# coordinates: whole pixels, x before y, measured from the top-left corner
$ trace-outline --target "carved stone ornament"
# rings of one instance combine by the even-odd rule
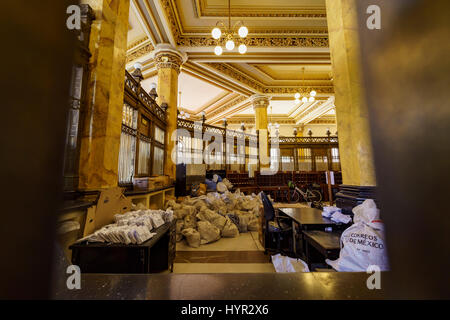
[[[250,98],[253,104],[253,107],[256,108],[266,108],[269,106],[269,102],[271,98],[271,97],[263,95],[256,94],[250,97]]]
[[[175,70],[180,74],[180,68],[183,63],[187,60],[187,55],[180,52],[176,50],[168,44],[158,44],[153,52],[153,56],[155,63],[157,69],[164,68],[170,68]]]
[[[144,46],[137,49],[132,52],[127,54],[126,62],[128,63],[144,55],[153,51],[154,49],[153,45],[150,43]]]

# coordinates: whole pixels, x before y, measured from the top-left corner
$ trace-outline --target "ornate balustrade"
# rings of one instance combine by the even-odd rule
[[[146,92],[132,76],[127,70],[125,76],[125,92],[129,91],[128,92],[132,97],[137,97],[140,101],[148,110],[150,112],[163,122],[166,123],[166,114],[164,110],[160,107],[158,105],[154,99]]]

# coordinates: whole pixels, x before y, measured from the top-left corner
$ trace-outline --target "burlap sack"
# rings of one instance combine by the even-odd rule
[[[184,219],[184,225],[183,229],[192,228],[194,228],[194,230],[197,226],[197,222],[195,217],[190,215],[186,215]]]
[[[200,233],[194,229],[192,228],[187,228],[182,231],[183,236],[186,238],[188,245],[192,247],[197,248],[199,247],[201,242]]]
[[[189,210],[185,208],[180,208],[182,209],[176,209],[172,211],[174,211],[174,215],[177,219],[182,220],[184,220],[185,216],[189,215],[190,211]]]
[[[239,231],[237,227],[231,220],[229,217],[228,218],[227,216],[225,225],[221,232],[222,237],[235,237],[239,235]]]
[[[166,206],[165,207],[166,209],[171,208],[174,210],[178,210],[182,208],[182,206],[174,201],[175,200],[170,200],[166,202]]]
[[[202,244],[204,244],[216,241],[220,239],[220,230],[209,222],[207,221],[199,221],[198,224],[198,232],[200,233],[201,243]]]
[[[222,230],[226,222],[226,218],[223,216],[211,210],[207,209],[207,210],[201,212],[197,214],[197,218],[202,221],[208,221],[220,230]]]
[[[183,237],[182,232],[182,231],[184,227],[184,221],[182,220],[177,220],[176,227],[176,240],[177,242],[181,241]]]
[[[248,225],[251,220],[253,217],[253,215],[244,211],[236,211],[236,213],[239,218],[239,224],[238,228],[240,233],[244,233],[248,231]]]
[[[259,229],[259,223],[257,218],[254,217],[249,221],[248,226],[248,230],[251,231],[258,231]]]

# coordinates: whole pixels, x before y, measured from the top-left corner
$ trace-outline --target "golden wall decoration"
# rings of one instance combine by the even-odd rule
[[[128,63],[140,57],[153,51],[154,49],[153,45],[150,43],[142,47],[135,50],[130,53],[127,54],[126,63]]]

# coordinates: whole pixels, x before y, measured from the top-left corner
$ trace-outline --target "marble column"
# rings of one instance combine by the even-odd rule
[[[120,141],[124,88],[125,66],[127,43],[128,23],[130,0],[117,1],[99,0],[83,0],[82,2],[91,6],[95,13],[95,19],[92,24],[89,49],[92,55],[90,61],[90,75],[87,98],[87,107],[83,119],[84,124],[81,139],[79,178],[79,190],[96,190],[116,186],[118,182],[118,160]]]
[[[269,105],[270,101],[270,97],[264,95],[256,94],[251,97],[251,99],[255,113],[255,128],[259,134],[259,164],[260,168],[270,168],[270,154],[268,136],[268,120],[267,109]]]
[[[176,166],[174,160],[176,155],[172,156],[175,151],[176,141],[173,141],[172,136],[176,131],[177,127],[177,109],[178,87],[178,78],[181,66],[187,59],[186,55],[176,50],[169,44],[160,44],[156,46],[153,56],[158,72],[158,84],[157,88],[158,92],[158,104],[166,103],[168,107],[166,111],[167,123],[166,131],[164,169],[164,173],[173,179],[176,179]]]
[[[297,148],[298,162],[304,162],[304,158],[305,154],[304,149],[300,149],[302,148],[298,149]],[[302,126],[295,127],[297,131],[297,133],[296,137],[303,137],[304,125],[300,125]],[[301,170],[300,165],[298,165],[298,170]]]
[[[337,124],[339,135],[339,147],[343,181],[343,185],[364,186],[375,186],[376,183],[367,106],[365,104],[361,73],[360,50],[358,35],[357,13],[356,0],[326,0],[327,18],[334,83]]]

